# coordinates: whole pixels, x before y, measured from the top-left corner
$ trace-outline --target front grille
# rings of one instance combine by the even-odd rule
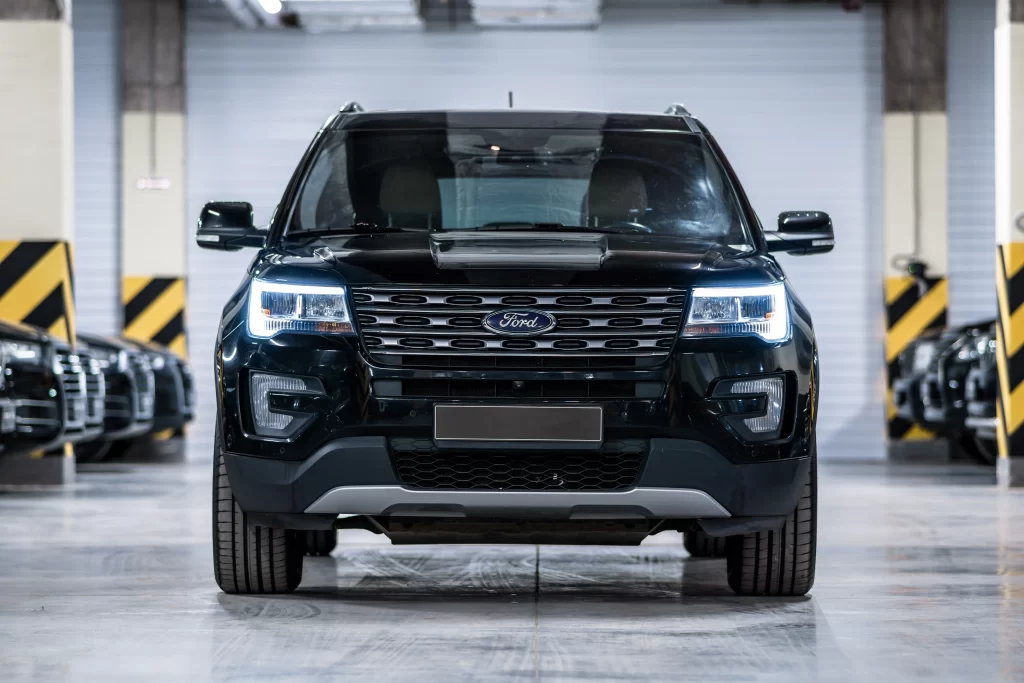
[[[517,451],[513,452],[444,450],[437,449],[431,440],[391,439],[392,456],[399,478],[404,486],[415,489],[518,491],[596,491],[626,490],[634,486],[641,470],[647,445],[645,440],[628,440],[607,442],[600,451]]]
[[[89,353],[79,352],[80,362],[84,373],[86,393],[86,411],[85,422],[89,425],[98,425],[103,423],[105,411],[105,397],[106,391],[104,375],[97,361]]]
[[[482,289],[367,287],[353,290],[353,302],[364,346],[373,357],[384,363],[436,367],[627,367],[635,364],[638,358],[661,359],[670,353],[678,334],[686,299],[683,290],[613,289]],[[485,328],[482,320],[491,313],[509,308],[535,308],[555,317],[556,325],[551,330],[532,337],[501,336]],[[537,359],[534,366],[523,359]]]
[[[57,359],[61,369],[66,411],[66,428],[74,430],[84,427],[87,416],[87,383],[86,374],[83,369],[79,355],[69,352],[58,352]]]
[[[143,421],[153,418],[155,398],[154,376],[148,360],[144,354],[132,351],[129,355],[130,370],[135,380],[135,419]]]
[[[426,379],[400,380],[400,396],[420,398],[502,398],[525,399],[615,399],[650,398],[662,395],[664,388],[664,382],[542,380],[512,381]],[[390,382],[375,383],[375,390],[378,395],[387,396],[385,388]]]

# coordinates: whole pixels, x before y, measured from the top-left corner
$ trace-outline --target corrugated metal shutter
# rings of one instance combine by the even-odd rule
[[[516,107],[662,111],[672,101],[682,101],[703,118],[722,143],[767,225],[785,209],[825,209],[834,214],[841,247],[835,254],[803,260],[784,256],[785,266],[816,318],[823,376],[819,446],[823,457],[880,457],[883,449],[881,290],[881,16],[876,7],[854,14],[823,6],[722,6],[674,11],[650,10],[639,13],[610,9],[600,30],[593,32],[521,32],[313,35],[290,32],[242,32],[212,7],[194,3],[188,25],[188,174],[190,215],[197,215],[203,202],[213,197],[253,201],[258,219],[266,220],[304,147],[320,123],[344,101],[354,99],[371,108],[498,108],[506,105],[508,90],[515,90]],[[192,354],[201,381],[199,441],[208,446],[213,406],[211,354],[224,293],[236,285],[251,254],[224,255],[200,251],[193,245],[190,255],[190,310]]]
[[[112,335],[120,330],[119,272],[120,112],[119,82],[120,4],[119,0],[75,0],[73,14],[75,139],[75,272],[77,322],[80,330]]]
[[[949,0],[948,17],[949,203],[949,314],[951,324],[961,324],[996,317],[995,279],[995,224],[994,39],[996,3],[973,0]]]

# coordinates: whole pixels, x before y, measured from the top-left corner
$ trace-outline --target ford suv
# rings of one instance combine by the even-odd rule
[[[663,530],[681,531],[691,556],[724,556],[729,586],[743,595],[803,595],[812,587],[815,569],[817,350],[811,318],[771,252],[810,254],[831,251],[834,235],[828,214],[812,211],[782,213],[776,231],[764,230],[724,154],[705,126],[677,104],[661,115],[572,112],[368,112],[352,103],[335,115],[316,134],[287,185],[268,227],[255,228],[251,204],[210,202],[200,216],[197,241],[202,248],[259,250],[223,311],[215,352],[217,414],[213,479],[213,544],[216,581],[228,593],[290,592],[300,583],[304,555],[330,553],[337,528],[369,529],[399,543],[549,543],[634,545]]]

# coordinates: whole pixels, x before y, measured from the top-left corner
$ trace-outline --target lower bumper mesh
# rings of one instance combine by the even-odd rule
[[[403,486],[414,489],[517,491],[545,491],[550,490],[607,491],[626,490],[634,487],[642,467],[647,445],[645,440],[628,440],[608,442],[599,451],[502,451],[444,450],[436,448],[431,440],[393,439],[391,443],[392,459]]]

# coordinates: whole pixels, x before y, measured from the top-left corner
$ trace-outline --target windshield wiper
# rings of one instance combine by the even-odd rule
[[[370,222],[357,222],[345,227],[336,227],[302,230],[287,233],[287,237],[302,238],[313,236],[334,235],[352,234],[395,233],[414,230],[397,226],[382,225]]]
[[[568,226],[561,223],[551,222],[494,222],[485,225],[465,228],[454,228],[446,231],[450,232],[473,231],[528,231],[551,232],[571,232],[576,231],[606,233],[612,234],[641,233],[648,232],[641,225],[625,224],[601,227],[579,226]]]

